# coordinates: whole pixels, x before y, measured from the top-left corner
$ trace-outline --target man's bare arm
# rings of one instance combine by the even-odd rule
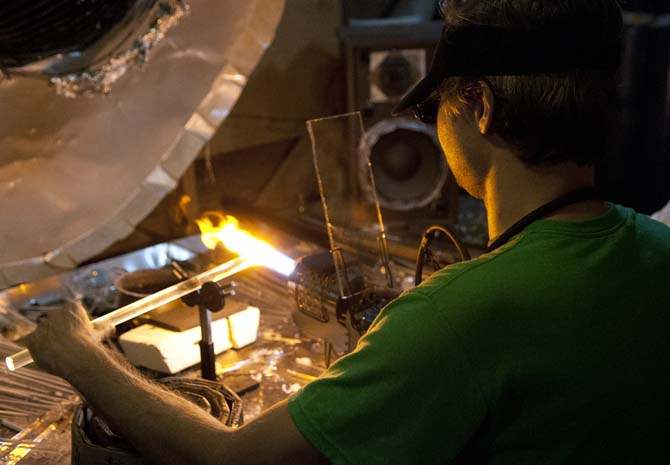
[[[95,410],[109,422],[111,427],[154,463],[173,465],[182,464],[215,465],[254,465],[283,463],[298,464],[328,463],[302,436],[289,415],[286,402],[281,403],[250,424],[235,430],[226,427],[186,400],[145,379],[112,356],[96,340],[83,309],[54,315],[26,341],[38,365],[66,379],[78,389]]]

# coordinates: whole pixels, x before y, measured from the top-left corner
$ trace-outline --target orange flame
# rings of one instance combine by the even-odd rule
[[[227,249],[258,265],[267,267],[287,276],[292,272],[295,266],[295,261],[261,240],[255,237],[248,232],[240,229],[238,220],[231,216],[225,216],[218,212],[206,212],[201,219],[195,219],[201,233],[201,240],[206,247],[213,249],[221,242]]]

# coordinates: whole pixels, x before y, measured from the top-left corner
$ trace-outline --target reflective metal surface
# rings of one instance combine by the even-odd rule
[[[0,113],[4,116],[0,128],[0,206],[4,220],[0,225],[0,288],[36,279],[72,268],[128,235],[176,184],[181,176],[232,108],[264,51],[271,43],[284,6],[284,0],[192,0],[189,14],[156,46],[147,65],[130,69],[115,85],[107,97],[67,99],[59,96],[44,81],[16,78],[0,83]]]

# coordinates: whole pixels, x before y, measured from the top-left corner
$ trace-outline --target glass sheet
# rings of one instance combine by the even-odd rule
[[[376,266],[372,267],[376,273],[364,273],[367,279],[371,279],[374,284],[385,284],[391,288],[393,282],[388,257],[385,230],[378,199],[376,194],[374,178],[370,162],[370,149],[366,142],[362,119],[359,112],[307,121],[307,127],[312,141],[313,157],[321,197],[328,236],[336,268],[340,294],[344,298],[350,297],[357,291],[351,283],[354,279],[353,258],[348,253],[354,248],[364,248],[375,258]],[[371,192],[365,192],[365,185],[372,186]]]

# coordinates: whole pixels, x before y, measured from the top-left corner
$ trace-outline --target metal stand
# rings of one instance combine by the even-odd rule
[[[225,307],[225,298],[236,294],[232,288],[236,285],[232,283],[222,286],[214,282],[205,282],[198,291],[192,293],[182,298],[183,302],[189,306],[198,306],[201,330],[201,341],[199,342],[201,359],[201,374],[202,378],[207,380],[216,381],[215,356],[214,346],[211,327],[212,323],[212,313],[220,311]]]

